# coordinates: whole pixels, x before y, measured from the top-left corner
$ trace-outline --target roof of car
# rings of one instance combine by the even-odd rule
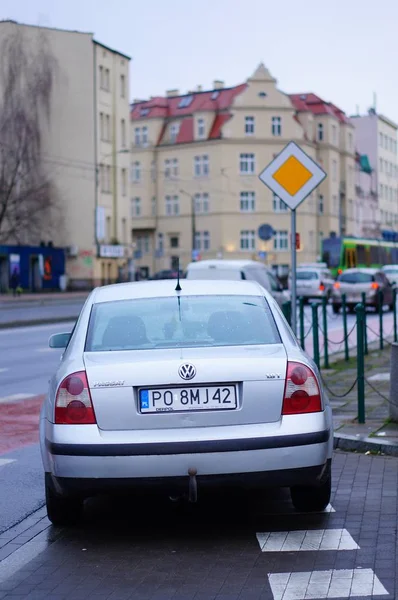
[[[174,278],[169,280],[145,281],[110,285],[98,288],[94,291],[93,302],[95,303],[142,298],[177,297],[176,286],[177,281]],[[207,281],[205,280],[192,280],[180,279],[181,289],[180,296],[202,295],[206,296],[213,295],[250,295],[252,296],[267,295],[267,293],[256,281],[238,281],[216,280]]]
[[[376,273],[380,271],[380,269],[372,268],[349,268],[351,269],[347,269],[341,274],[343,275],[347,273],[362,273],[374,275]]]
[[[224,260],[221,259],[217,260],[204,260],[192,262],[188,265],[187,269],[219,268],[228,269],[241,269],[245,267],[253,266],[258,267],[265,267],[265,265],[257,261],[249,260]]]

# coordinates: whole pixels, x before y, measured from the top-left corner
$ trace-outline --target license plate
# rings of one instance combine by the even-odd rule
[[[235,385],[222,385],[218,386],[209,386],[174,388],[142,389],[139,391],[140,413],[179,412],[184,412],[206,410],[211,411],[218,410],[237,409],[237,394]]]

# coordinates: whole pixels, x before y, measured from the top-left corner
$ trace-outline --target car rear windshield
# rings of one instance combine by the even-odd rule
[[[297,280],[317,280],[318,278],[318,273],[313,271],[297,271],[296,276]]]
[[[354,284],[359,283],[359,284],[364,283],[370,283],[375,280],[372,274],[360,272],[356,272],[354,273],[344,273],[339,276],[339,281],[346,283],[350,283]]]
[[[280,337],[269,306],[263,297],[251,296],[179,296],[173,297],[136,299],[98,303],[94,305],[91,313],[85,351],[92,352],[187,347],[206,347],[273,344],[280,343]]]
[[[384,268],[383,270],[385,274],[398,274],[398,268],[394,268],[390,267],[392,268]]]

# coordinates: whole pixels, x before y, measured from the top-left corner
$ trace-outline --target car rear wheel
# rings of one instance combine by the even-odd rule
[[[53,525],[62,526],[75,524],[81,517],[83,509],[83,500],[80,498],[61,496],[55,491],[51,481],[51,475],[47,472],[45,475],[45,493],[47,514],[49,519]]]
[[[330,502],[331,492],[331,468],[329,463],[320,484],[316,486],[307,485],[303,486],[295,486],[290,489],[292,502],[297,511],[310,512],[319,512],[325,509]]]

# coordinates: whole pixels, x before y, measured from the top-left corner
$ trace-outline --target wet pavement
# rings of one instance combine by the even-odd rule
[[[239,494],[200,496],[198,505],[176,505],[160,497],[149,497],[139,500],[129,496],[91,499],[87,504],[85,518],[80,525],[70,529],[55,528],[49,525],[42,508],[0,536],[0,598],[6,600],[72,599],[203,600],[288,600],[335,598],[341,600],[349,598],[396,598],[397,582],[397,495],[398,459],[393,457],[367,456],[337,451],[334,458],[332,503],[326,512],[312,515],[295,513],[284,490],[246,496]]]

